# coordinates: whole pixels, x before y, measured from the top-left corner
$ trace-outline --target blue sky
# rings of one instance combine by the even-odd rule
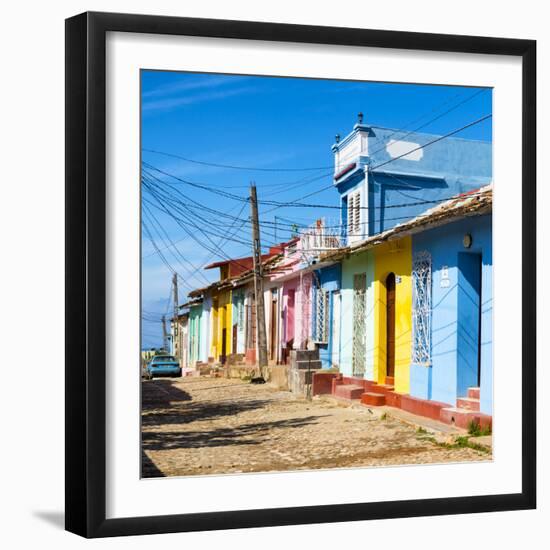
[[[180,302],[184,301],[187,292],[217,278],[219,270],[205,271],[201,266],[222,259],[250,255],[249,225],[241,222],[249,216],[249,205],[237,197],[247,198],[250,181],[256,182],[259,200],[287,202],[315,193],[303,201],[315,204],[338,204],[338,193],[330,187],[333,162],[331,148],[336,134],[344,136],[351,130],[359,112],[364,112],[364,123],[409,131],[423,125],[422,132],[444,134],[492,112],[492,90],[442,86],[153,71],[142,71],[142,158],[148,186],[143,186],[142,267],[142,347],[157,347],[162,343],[160,316],[173,309],[169,301],[172,271],[178,272]],[[292,221],[304,226],[322,215],[330,222],[338,223],[338,210],[260,206],[260,219],[263,231],[262,240],[268,244],[288,238]],[[491,141],[492,125],[489,120],[459,133],[457,137]],[[152,185],[160,185],[181,202],[175,204],[168,202],[162,208],[150,191]],[[276,235],[273,223],[279,224]]]

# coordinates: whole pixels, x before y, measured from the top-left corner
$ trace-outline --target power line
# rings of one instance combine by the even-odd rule
[[[444,135],[436,138],[424,144],[414,148],[407,152],[397,156],[391,159],[369,168],[370,171],[373,171],[379,168],[397,160],[406,156],[412,153],[425,148],[431,145],[449,137],[458,133],[464,130],[480,123],[490,118],[492,118],[492,114],[488,114],[455,130]]]
[[[190,284],[186,282],[186,281],[171,264],[166,257],[160,250],[154,238],[145,216],[141,219],[145,230],[161,259],[171,273],[177,275],[188,288],[192,288]],[[162,239],[155,227],[156,234]],[[186,267],[185,265],[181,267]],[[150,226],[153,227],[153,225]]]
[[[488,90],[486,87],[477,91],[460,102],[451,107],[447,110],[440,114],[417,127],[409,131],[399,138],[402,140],[421,129],[426,127],[473,99],[482,93]],[[417,118],[400,129],[395,131],[388,135],[378,138],[374,145],[381,142],[382,140],[386,141],[387,140],[396,134],[402,133],[407,127],[428,116],[429,112]],[[452,100],[460,95],[459,93],[449,100],[444,102],[438,107],[430,111],[430,113],[435,111]],[[373,157],[377,153],[383,150],[386,147],[382,147],[372,152],[369,156]]]
[[[170,217],[175,220],[178,225],[183,228],[189,236],[199,244],[204,246],[204,243],[197,241],[194,235],[185,225],[185,223],[189,223],[200,232],[206,235],[212,235],[218,237],[223,237],[225,236],[212,230],[213,229],[207,230],[197,224],[205,221],[194,214],[184,203],[180,203],[185,211],[173,204],[171,205],[172,209],[178,213],[181,217],[179,217],[172,211],[168,209],[165,203],[170,201],[165,199],[167,198],[162,196],[161,192],[157,193],[155,191],[151,191],[152,195],[156,199],[160,206],[160,207],[152,203],[147,199],[142,199],[147,203],[164,212]],[[249,242],[236,239],[231,239],[232,241],[242,245],[248,246]],[[210,237],[207,237],[211,244],[215,246],[215,244]],[[197,218],[197,222],[195,222],[193,218]]]
[[[231,258],[220,248],[212,241],[208,234],[209,232],[205,230],[194,222],[188,215],[182,214],[180,210],[176,208],[179,213],[184,216],[184,220],[188,221],[192,225],[202,234],[205,236],[214,248],[214,249],[200,241],[184,224],[182,224],[180,219],[167,209],[162,201],[154,190],[149,189],[149,190],[160,206],[154,206],[163,211],[175,220],[182,229],[194,240],[201,246],[212,252],[217,253],[229,260],[235,261],[237,265],[248,268],[248,266],[242,266],[238,261]],[[237,241],[248,246],[249,243],[244,243]],[[185,207],[187,206],[183,203],[180,203]]]
[[[166,238],[170,244],[177,253],[180,259],[179,264],[184,268],[187,273],[190,273],[190,269],[187,267],[186,263],[188,261],[177,247],[176,245],[169,236],[163,226],[146,204],[142,205],[148,214],[164,234]],[[203,280],[209,283],[208,279],[201,272],[200,274]],[[160,236],[162,242],[166,245],[166,242],[158,232],[156,233]],[[175,258],[178,259],[175,254],[174,255]]]
[[[259,167],[243,166],[214,163],[193,159],[179,155],[150,149],[142,148],[142,151],[179,159],[188,162],[205,166],[238,170],[249,171],[278,172],[293,172],[310,171],[321,170],[331,168],[331,166],[296,168],[273,168]]]

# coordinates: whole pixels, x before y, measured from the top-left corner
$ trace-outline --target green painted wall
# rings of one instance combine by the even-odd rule
[[[353,296],[354,274],[366,273],[366,350],[365,379],[374,380],[374,266],[373,255],[371,251],[366,251],[361,253],[355,254],[342,261],[342,285],[341,289],[342,303],[340,357],[340,371],[349,376],[353,375],[352,366],[353,338]]]

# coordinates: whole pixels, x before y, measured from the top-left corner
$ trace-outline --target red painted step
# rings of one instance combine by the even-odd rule
[[[365,392],[361,397],[361,403],[365,405],[374,406],[380,406],[385,405],[386,400],[385,395],[377,393],[371,392]]]
[[[393,392],[394,391],[394,387],[393,385],[381,384],[376,384],[378,385],[373,385],[371,389],[379,393],[381,393],[385,394],[389,392]]]
[[[480,388],[478,387],[469,387],[467,393],[467,397],[476,399],[480,399]]]
[[[364,391],[363,386],[350,384],[341,384],[335,386],[334,396],[344,399],[360,399]]]
[[[401,395],[401,409],[420,416],[431,418],[435,420],[440,420],[441,409],[446,408],[450,408],[451,404],[428,400],[418,398],[408,395]]]
[[[465,409],[472,411],[480,411],[480,400],[473,398],[467,397],[465,398],[458,398],[456,404],[457,408]]]
[[[492,426],[492,417],[488,415],[478,412],[465,409],[455,408],[450,407],[441,409],[440,418],[442,422],[456,426],[467,430],[471,421],[478,424],[483,428],[487,426]]]
[[[385,379],[385,384],[388,385],[393,386],[395,382],[395,381],[394,377],[386,376]]]

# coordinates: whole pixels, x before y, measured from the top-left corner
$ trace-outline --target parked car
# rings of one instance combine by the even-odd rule
[[[154,376],[181,376],[181,369],[178,361],[174,356],[166,355],[157,355],[152,358],[145,368],[145,377],[149,380],[153,379]]]

